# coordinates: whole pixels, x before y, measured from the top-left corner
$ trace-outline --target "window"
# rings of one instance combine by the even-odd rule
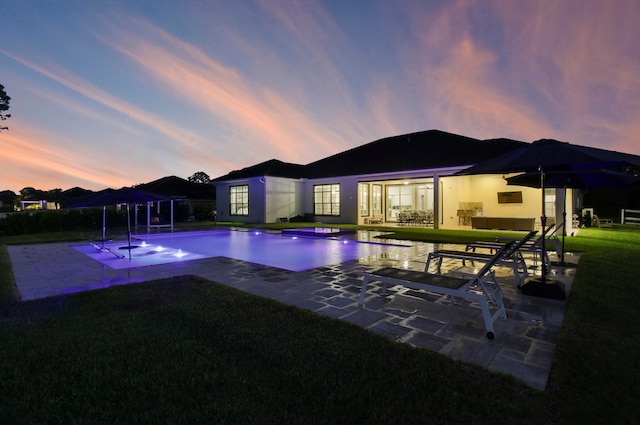
[[[361,183],[359,192],[360,196],[359,198],[360,202],[360,215],[364,217],[369,215],[369,183]]]
[[[239,186],[230,186],[230,215],[241,215],[246,216],[249,214],[248,205],[248,185],[243,185]]]
[[[556,217],[556,189],[545,189],[545,216],[550,217]]]
[[[381,215],[383,211],[382,200],[382,185],[374,184],[372,187],[372,211],[374,215]]]
[[[340,184],[331,184],[329,185],[318,185],[314,186],[314,211],[315,215],[323,215],[340,216]]]
[[[389,211],[388,218],[393,219],[397,219],[399,214],[402,212],[410,211],[414,210],[414,199],[413,195],[414,189],[413,185],[389,185],[387,188],[387,207]]]

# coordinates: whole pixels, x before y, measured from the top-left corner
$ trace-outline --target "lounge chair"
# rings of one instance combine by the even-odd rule
[[[546,248],[544,255],[544,261],[550,266],[548,251],[554,251],[560,256],[562,253],[562,245],[561,241],[557,235],[559,230],[563,228],[564,222],[559,225],[552,224],[546,228],[544,232],[536,238],[530,240],[519,248],[520,253],[532,253],[536,262],[538,257],[543,258],[541,247],[542,243],[542,238],[545,238]],[[507,237],[498,237],[491,241],[478,242],[467,244],[466,250],[470,251],[474,251],[479,248],[490,249],[502,246],[505,242],[516,241],[520,239]]]
[[[528,252],[533,254],[535,260],[539,257],[541,261],[545,261],[548,266],[550,266],[550,261],[548,253],[550,251],[555,251],[558,256],[562,256],[562,243],[558,235],[564,225],[564,222],[558,225],[552,224],[546,228],[544,232],[537,238],[524,245],[521,249],[521,252]],[[514,239],[506,238],[496,238],[496,242],[503,243]],[[546,249],[543,259],[542,246],[542,238],[545,238]]]
[[[454,270],[454,274],[473,274],[475,269],[466,265],[467,262],[476,262],[485,263],[494,260],[495,253],[503,247],[505,243],[468,244],[465,251],[455,250],[441,250],[430,253],[427,262],[426,271],[429,271],[433,261],[435,264],[437,274],[441,272],[441,266],[444,259],[462,260],[462,266]],[[521,285],[524,279],[528,277],[528,269],[523,255],[520,250],[531,241],[533,237],[537,232],[532,230],[522,238],[516,241],[508,241],[513,242],[508,250],[504,251],[502,256],[495,261],[496,265],[512,267],[517,286]],[[476,248],[483,248],[488,249],[493,253],[489,254],[476,252]]]
[[[498,250],[491,260],[487,262],[476,274],[468,278],[457,277],[446,275],[430,273],[425,269],[425,271],[418,271],[387,267],[365,274],[359,299],[359,305],[363,307],[368,285],[372,282],[379,281],[383,283],[382,294],[386,295],[388,285],[401,285],[408,288],[427,291],[433,293],[469,299],[478,302],[481,307],[487,338],[491,339],[495,338],[494,323],[498,318],[506,319],[506,311],[504,306],[502,289],[495,279],[492,269],[500,258],[510,249],[513,243],[508,243]],[[492,313],[489,307],[489,303],[495,305],[495,311]]]

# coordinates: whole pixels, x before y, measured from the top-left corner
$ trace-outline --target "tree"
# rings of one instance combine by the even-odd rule
[[[196,183],[200,183],[207,184],[209,183],[211,179],[210,179],[209,175],[201,171],[195,173],[190,177],[188,177],[188,181]]]
[[[43,190],[32,188],[34,187],[26,187],[20,190],[20,196],[21,200],[42,200],[46,198],[45,193]]]
[[[9,109],[9,103],[11,98],[7,94],[5,91],[4,86],[0,83],[0,121],[3,121],[12,116],[10,114],[6,113]],[[8,127],[4,126],[0,126],[0,132],[3,130],[8,130]]]

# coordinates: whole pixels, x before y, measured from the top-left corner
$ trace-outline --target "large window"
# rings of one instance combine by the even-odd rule
[[[393,185],[386,185],[387,195],[387,218],[391,220],[398,219],[400,213],[424,213],[429,216],[433,216],[434,200],[434,194],[433,183],[430,182],[408,183]],[[375,209],[375,190],[374,192],[374,211]]]
[[[359,193],[360,195],[359,199],[360,207],[360,216],[364,217],[369,216],[369,183],[360,183],[360,189]]]
[[[249,214],[248,203],[248,185],[243,185],[239,186],[230,186],[230,215],[241,215],[246,216]]]
[[[374,184],[372,186],[372,215],[381,215],[383,211],[382,200],[382,185]]]
[[[340,216],[340,184],[330,184],[328,185],[318,185],[314,186],[314,211],[315,215],[323,215]]]
[[[406,212],[414,210],[414,199],[413,195],[414,189],[412,185],[389,185],[387,188],[387,198],[388,218],[393,219],[398,219],[398,215],[402,212]]]

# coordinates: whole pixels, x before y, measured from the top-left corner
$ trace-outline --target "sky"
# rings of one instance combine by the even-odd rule
[[[0,0],[0,81],[10,98],[10,118],[1,123],[10,129],[0,133],[0,190],[85,188],[95,190],[136,185],[171,175],[187,178],[202,170],[212,178],[271,159],[306,164],[381,138],[424,130],[435,129],[480,139],[505,137],[528,142],[546,138],[640,155],[640,2],[635,0],[348,0],[255,0]]]

